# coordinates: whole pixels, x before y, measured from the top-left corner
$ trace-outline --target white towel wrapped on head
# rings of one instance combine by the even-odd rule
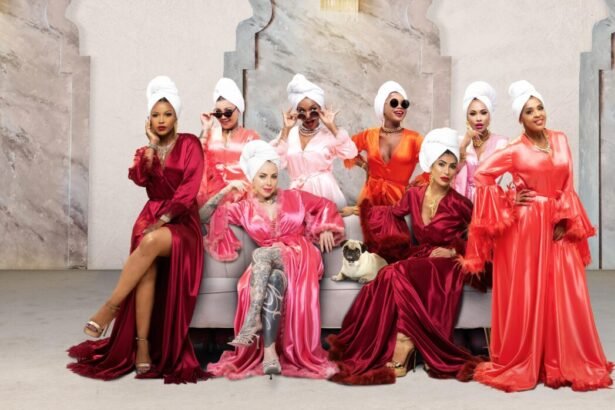
[[[322,108],[324,108],[325,104],[324,90],[315,84],[306,79],[302,74],[296,74],[287,86],[288,99],[291,105],[292,109],[296,110],[298,105],[304,98],[308,98],[318,104]]]
[[[450,128],[439,128],[431,131],[426,135],[421,145],[419,156],[419,163],[424,172],[430,172],[432,166],[446,151],[450,151],[459,160],[460,151],[459,144],[459,137],[457,131]]]
[[[155,104],[159,101],[164,98],[168,101],[175,111],[176,116],[179,117],[181,110],[181,100],[178,93],[178,90],[174,82],[167,76],[157,76],[149,82],[146,92],[148,103],[148,115],[150,114]]]
[[[492,114],[494,110],[496,102],[496,93],[492,86],[486,82],[482,81],[476,81],[467,86],[465,91],[463,101],[463,110],[466,115],[470,104],[475,99],[480,100],[486,107],[490,114]]]
[[[245,102],[242,93],[236,83],[232,79],[226,78],[221,78],[216,84],[213,94],[213,102],[215,105],[219,98],[221,97],[236,106],[239,112],[243,113],[245,108]]]
[[[253,140],[246,144],[243,149],[239,160],[239,164],[244,174],[250,182],[252,181],[265,162],[270,161],[274,163],[279,169],[280,165],[280,158],[275,149],[268,143],[262,140]]]
[[[391,93],[396,92],[402,95],[404,99],[408,99],[406,92],[400,84],[394,81],[387,81],[380,87],[374,100],[374,109],[377,117],[382,123],[384,120],[384,105],[388,97]]]
[[[544,104],[544,100],[542,96],[535,88],[532,84],[525,80],[521,80],[512,83],[509,87],[508,91],[513,100],[512,105],[513,112],[516,119],[520,121],[520,116],[524,106],[531,97],[534,97],[538,99]]]

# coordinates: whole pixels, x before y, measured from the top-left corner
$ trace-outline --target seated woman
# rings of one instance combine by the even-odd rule
[[[216,84],[213,94],[214,111],[201,114],[202,129],[201,138],[205,162],[204,173],[197,197],[199,208],[223,188],[227,186],[230,181],[239,180],[248,183],[238,163],[241,152],[245,144],[250,141],[259,139],[259,135],[254,130],[246,129],[239,125],[239,119],[244,110],[245,102],[242,94],[234,81],[228,78],[221,78]],[[237,196],[228,200],[240,200],[241,196]]]
[[[287,87],[288,98],[292,108],[283,114],[284,126],[278,137],[270,142],[276,149],[282,160],[282,168],[287,168],[291,181],[291,188],[300,189],[325,198],[335,202],[338,210],[342,210],[347,205],[346,200],[333,174],[333,162],[336,158],[345,159],[354,158],[357,154],[356,147],[345,130],[337,127],[334,121],[337,113],[325,107],[324,90],[309,81],[302,74],[296,74]],[[297,126],[297,120],[301,121],[301,125]]]
[[[79,375],[106,380],[117,378],[136,368],[137,378],[163,377],[166,383],[194,382],[207,376],[201,369],[190,342],[188,332],[201,281],[203,261],[203,246],[196,198],[203,171],[203,159],[199,142],[195,135],[176,133],[177,117],[180,113],[181,104],[175,84],[167,77],[161,76],[152,79],[147,88],[149,118],[146,122],[146,135],[150,144],[137,150],[134,163],[128,175],[137,185],[145,187],[149,199],[134,224],[130,253],[114,289],[109,298],[85,326],[84,333],[98,339],[117,315],[110,338],[98,341],[86,341],[69,349],[69,355],[78,359],[78,363],[72,363],[67,366]]]
[[[471,355],[453,344],[451,338],[462,292],[464,277],[455,256],[465,251],[465,233],[471,217],[472,205],[469,200],[450,187],[458,161],[459,149],[457,132],[450,128],[432,130],[423,141],[419,158],[422,169],[430,174],[430,184],[423,187],[411,187],[404,195],[398,205],[390,207],[362,205],[361,217],[368,220],[371,234],[378,236],[376,242],[385,243],[391,240],[381,232],[391,232],[390,228],[379,232],[381,226],[395,226],[399,230],[408,229],[403,216],[410,214],[416,243],[409,246],[409,257],[381,269],[376,279],[364,286],[344,319],[340,333],[329,337],[331,346],[330,357],[338,362],[340,370],[331,380],[346,384],[373,384],[394,383],[396,377],[404,376],[410,359],[418,349],[428,367],[429,376],[440,378],[455,377],[467,379],[464,369],[475,362]]]
[[[345,161],[346,167],[361,166],[367,173],[367,179],[358,199],[358,205],[365,199],[369,200],[373,205],[393,205],[398,202],[406,190],[410,179],[415,169],[421,144],[423,137],[415,131],[403,128],[401,124],[405,117],[410,104],[405,91],[399,84],[393,81],[387,81],[380,87],[374,101],[374,108],[377,116],[382,126],[368,129],[357,134],[352,137],[359,153],[355,158]],[[360,153],[366,152],[366,158]],[[357,206],[354,213],[358,213]]]
[[[323,273],[322,255],[312,242],[319,242],[321,251],[329,251],[343,238],[344,226],[333,202],[300,190],[282,190],[277,188],[279,158],[273,147],[263,141],[253,141],[245,145],[240,161],[241,168],[251,182],[251,190],[245,199],[216,208],[226,194],[243,187],[241,183],[233,182],[210,200],[201,211],[202,220],[211,222],[206,241],[208,250],[220,260],[230,260],[237,257],[237,251],[241,245],[228,228],[228,224],[240,225],[260,247],[252,253],[253,261],[238,282],[238,305],[235,318],[235,339],[230,343],[238,349],[224,352],[219,362],[208,365],[208,371],[216,375],[235,379],[264,373],[313,378],[328,378],[336,371],[335,366],[329,361],[320,341],[319,281]]]

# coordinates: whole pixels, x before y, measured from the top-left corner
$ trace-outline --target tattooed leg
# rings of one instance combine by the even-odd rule
[[[250,279],[250,305],[240,332],[230,344],[234,346],[247,346],[252,344],[257,333],[262,329],[262,325],[260,316],[267,290],[267,286],[271,273],[274,268],[279,268],[281,260],[281,252],[279,248],[275,247],[257,248],[253,253],[252,271]]]
[[[281,374],[281,367],[276,349],[276,341],[282,316],[284,294],[287,286],[286,279],[282,270],[274,268],[268,280],[266,297],[262,309],[263,336],[264,342],[263,371],[265,375]]]

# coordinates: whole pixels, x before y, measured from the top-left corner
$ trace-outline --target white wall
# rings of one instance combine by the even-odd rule
[[[119,269],[128,254],[131,227],[145,200],[145,192],[126,178],[134,150],[145,142],[143,127],[146,114],[145,88],[149,80],[159,74],[167,74],[176,81],[184,103],[184,110],[180,119],[180,130],[197,133],[199,129],[199,111],[211,107],[210,95],[214,85],[223,72],[223,52],[234,50],[236,25],[253,13],[247,0],[218,1],[210,0],[145,0],[121,1],[73,0],[66,15],[79,26],[81,53],[91,57],[90,191],[89,197],[88,268],[93,269]],[[550,127],[563,130],[568,134],[576,158],[578,151],[578,97],[579,53],[590,49],[592,26],[608,15],[604,0],[435,0],[428,13],[440,29],[443,55],[452,55],[453,62],[451,126],[464,131],[465,118],[461,108],[461,101],[466,84],[478,79],[490,82],[498,92],[498,106],[492,121],[493,131],[512,137],[519,136],[521,128],[512,117],[506,87],[516,79],[528,79],[545,97]]]
[[[216,81],[223,73],[223,53],[235,49],[235,31],[239,22],[251,16],[252,10],[248,1],[236,0],[217,1],[189,0],[108,0],[103,2],[94,0],[73,0],[67,12],[67,17],[79,26],[81,55],[91,55],[91,95],[88,236],[88,269],[115,269],[121,267],[129,252],[131,228],[146,199],[145,191],[126,179],[135,148],[145,144],[144,123],[147,113],[145,91],[148,81],[160,73],[170,76],[177,84],[184,107],[179,122],[179,130],[198,134],[200,128],[199,113],[212,107],[211,94]]]
[[[548,117],[547,127],[564,131],[568,135],[575,162],[575,175],[578,175],[579,86],[580,52],[591,50],[591,39],[593,24],[609,16],[605,0],[462,0],[434,0],[430,12],[430,17],[440,28],[442,54],[453,58],[451,105],[451,126],[461,132],[465,130],[465,117],[461,105],[465,87],[474,80],[488,81],[498,91],[498,101],[491,128],[494,132],[514,138],[521,134],[522,127],[514,118],[507,89],[511,82],[521,79],[529,80],[543,96]]]

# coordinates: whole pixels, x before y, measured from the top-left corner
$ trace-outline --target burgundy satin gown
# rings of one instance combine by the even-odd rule
[[[144,158],[145,147],[137,150],[133,166],[129,169],[129,179],[146,188],[149,199],[134,224],[131,245],[131,252],[135,250],[143,237],[143,231],[165,214],[172,214],[172,221],[166,225],[172,232],[171,257],[158,259],[155,299],[148,340],[153,366],[152,371],[137,378],[164,378],[165,383],[195,382],[208,376],[200,367],[188,335],[188,331],[201,281],[203,262],[203,246],[196,197],[202,179],[203,169],[203,154],[199,140],[192,134],[179,134],[176,145],[168,155],[164,169],[155,155],[149,169]],[[68,365],[69,369],[83,376],[106,380],[114,379],[134,370],[136,349],[135,294],[133,290],[122,303],[110,337],[106,339],[84,342],[68,349],[69,355],[79,361]]]
[[[410,337],[428,365],[430,376],[440,378],[455,377],[466,380],[471,377],[471,367],[477,360],[451,341],[464,283],[464,276],[456,258],[430,258],[430,254],[436,247],[453,248],[461,255],[465,250],[465,236],[472,212],[472,202],[452,189],[441,199],[436,213],[431,222],[425,226],[421,215],[422,203],[426,187],[412,187],[404,195],[398,205],[392,207],[376,206],[362,210],[367,211],[365,227],[370,227],[370,240],[383,243],[398,230],[407,229],[403,218],[410,213],[415,244],[409,247],[407,258],[381,269],[376,279],[363,287],[345,318],[340,333],[328,339],[331,344],[330,358],[338,362],[340,370],[331,380],[346,384],[383,384],[396,382],[393,370],[384,366],[392,359],[397,333],[400,332]]]

